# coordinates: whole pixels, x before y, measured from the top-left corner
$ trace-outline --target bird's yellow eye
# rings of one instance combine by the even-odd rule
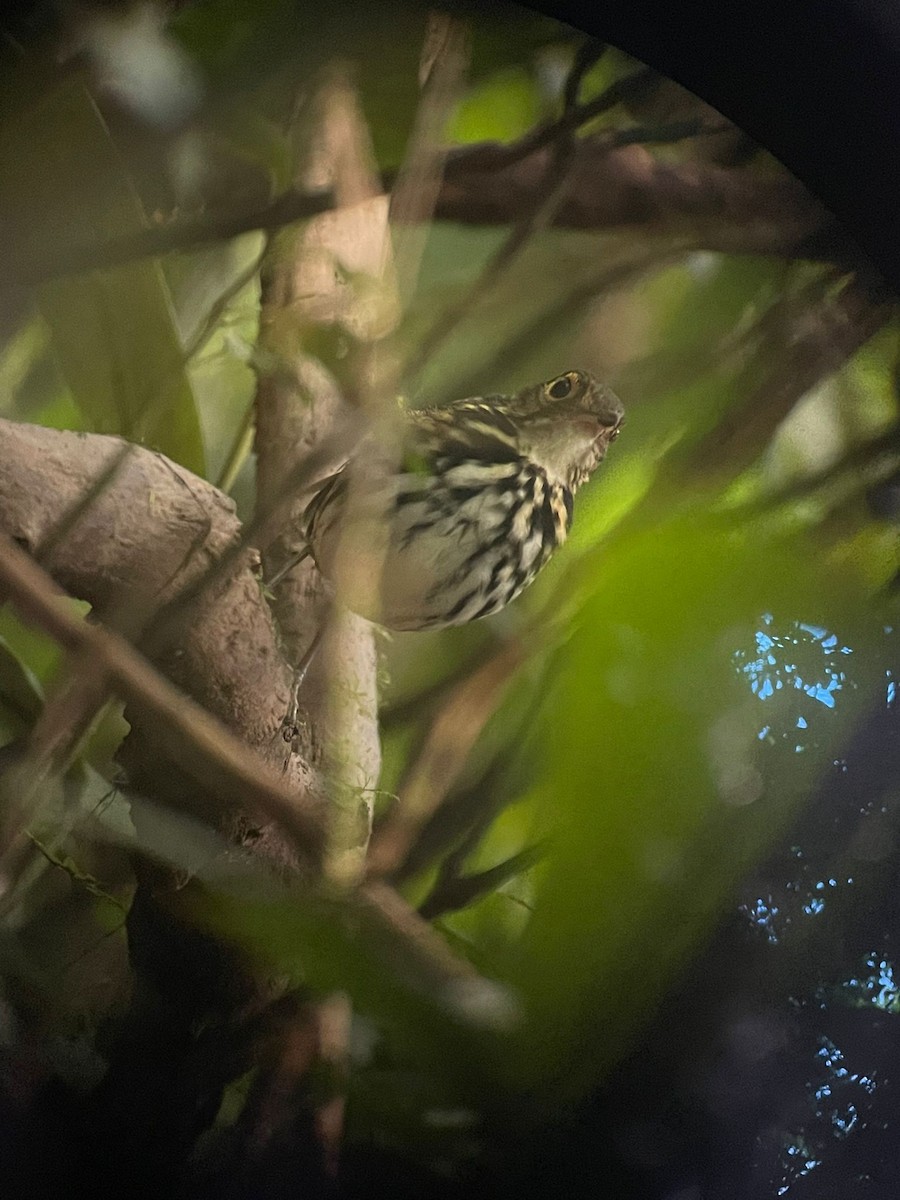
[[[570,374],[559,377],[547,386],[547,394],[553,399],[559,400],[567,398],[571,393],[573,389],[573,376]]]

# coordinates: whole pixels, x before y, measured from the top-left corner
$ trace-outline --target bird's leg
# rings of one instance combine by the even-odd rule
[[[289,708],[284,719],[283,726],[285,740],[291,740],[297,732],[297,721],[299,709],[299,693],[309,669],[322,641],[325,629],[324,622],[316,632],[311,642],[293,671]]]
[[[274,574],[270,579],[264,581],[264,587],[270,591],[276,587],[297,565],[311,555],[311,548],[307,545],[290,557]]]
[[[323,626],[318,629],[300,661],[293,670],[289,705],[282,724],[283,736],[287,742],[297,734],[297,722],[299,710],[299,693],[309,668],[321,642],[324,630]],[[308,545],[290,557],[269,579],[264,581],[264,587],[269,591],[273,590],[294,568],[312,554]]]

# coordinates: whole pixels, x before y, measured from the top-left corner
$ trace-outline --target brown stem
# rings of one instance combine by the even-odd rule
[[[731,406],[713,430],[684,456],[676,455],[673,461],[710,483],[735,475],[761,453],[777,426],[786,417],[800,397],[839,368],[884,325],[894,312],[894,306],[872,290],[871,282],[859,277],[850,279],[836,296],[822,295],[823,281],[815,282],[808,290],[772,310],[768,331],[769,343],[778,353],[768,353],[765,344],[749,367],[748,386],[740,388],[741,402]]]
[[[304,858],[315,864],[323,847],[322,813],[309,796],[289,790],[271,767],[249,751],[225,726],[162,677],[123,637],[76,616],[49,576],[6,535],[0,535],[0,582],[24,620],[44,630],[71,654],[82,654],[103,668],[116,692],[129,702],[144,720],[152,719],[168,754],[192,778],[230,803],[255,810],[281,827]]]
[[[458,776],[473,745],[496,708],[506,687],[526,656],[526,651],[519,639],[509,642],[483,666],[465,679],[453,690],[431,727],[424,745],[401,787],[397,805],[376,831],[371,842],[368,863],[369,877],[390,875],[404,860],[417,835],[442,802]]]
[[[623,129],[578,139],[571,188],[552,219],[555,227],[597,230],[633,226],[654,231],[693,229],[705,249],[754,254],[803,255],[844,262],[859,256],[852,243],[818,202],[791,175],[762,173],[755,166],[728,168],[700,162],[672,162],[653,158],[640,143],[660,143],[720,131],[728,126],[687,121],[661,127]],[[249,231],[275,231],[334,208],[331,192],[311,193],[292,190],[261,208],[215,220],[177,221],[104,243],[72,247],[64,255],[57,249],[50,260],[8,265],[7,285],[22,287],[89,270],[104,269],[139,259],[226,241]],[[559,124],[540,128],[522,152],[496,143],[479,143],[457,149],[452,155],[435,203],[435,218],[471,224],[506,224],[519,218],[544,169],[542,161],[560,132]],[[381,186],[390,190],[397,172],[383,171]]]

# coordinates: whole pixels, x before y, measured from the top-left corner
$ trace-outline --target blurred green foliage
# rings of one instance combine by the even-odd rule
[[[51,348],[66,385],[81,414],[83,427],[149,442],[202,474],[204,461],[195,402],[185,373],[182,349],[172,322],[171,303],[159,263],[139,262],[104,272],[92,272],[43,284],[36,292],[36,305],[48,329]],[[90,95],[78,81],[61,83],[41,106],[7,125],[0,152],[0,187],[22,243],[17,247],[20,261],[52,259],[53,245],[90,244],[143,228],[142,210]]]
[[[654,264],[636,231],[585,233],[539,231],[486,297],[478,301],[407,389],[412,403],[443,402],[470,385],[491,393],[582,365],[609,379],[625,401],[628,424],[606,467],[578,499],[572,542],[522,601],[490,622],[438,635],[400,635],[385,644],[383,810],[389,810],[455,675],[513,637],[528,641],[529,659],[489,722],[448,799],[448,826],[403,885],[418,902],[439,879],[439,859],[462,842],[480,805],[487,818],[462,857],[466,872],[484,871],[540,844],[541,861],[436,922],[448,944],[497,984],[470,1004],[429,990],[362,905],[341,896],[287,893],[264,877],[209,879],[192,915],[252,951],[262,967],[323,991],[347,990],[372,1038],[353,1073],[351,1125],[440,1158],[472,1152],[472,1128],[429,1123],[429,1110],[457,1103],[495,1112],[513,1095],[540,1095],[539,1111],[580,1095],[622,1057],[731,903],[737,881],[772,848],[878,693],[884,671],[882,629],[893,601],[871,597],[895,571],[895,526],[876,523],[862,502],[837,505],[828,487],[751,518],[739,506],[801,480],[896,421],[896,326],[886,329],[772,429],[752,463],[680,459],[676,480],[662,468],[701,440],[766,372],[778,371],[780,344],[765,322],[801,293],[826,296],[831,283],[823,267],[661,248]],[[42,282],[14,314],[0,358],[0,410],[19,420],[125,435],[215,479],[227,464],[253,395],[261,234],[210,247]],[[183,7],[171,29],[197,65],[215,102],[205,116],[225,163],[251,163],[266,197],[289,179],[291,135],[283,118],[295,100],[302,113],[316,71],[335,58],[353,64],[380,166],[399,163],[415,114],[425,9],[375,6],[315,24],[289,0],[258,4],[219,1]],[[0,186],[19,235],[18,264],[52,264],[55,251],[136,231],[150,222],[139,170],[126,162],[95,79],[56,79],[38,106],[10,110],[0,129]],[[474,20],[472,78],[448,132],[456,142],[516,139],[556,102],[574,42],[570,31],[519,9],[513,22]],[[101,944],[132,884],[89,838],[62,838],[113,789],[110,738],[91,760],[107,779],[81,763],[69,783],[78,797],[42,836],[24,930],[61,913],[59,888],[67,889],[81,942]],[[471,288],[507,231],[434,225],[397,351],[403,354]],[[5,740],[24,732],[59,664],[53,647],[0,612],[0,728]],[[22,939],[23,953],[42,956],[39,986],[49,995],[70,968],[72,946],[59,936]],[[153,853],[185,866],[182,825],[163,838]],[[105,840],[134,843],[121,805],[103,828]],[[70,1007],[57,997],[59,1027],[75,1024],[85,991],[75,990]],[[252,460],[234,488],[247,512],[252,505]],[[609,83],[608,60],[584,81],[587,96]],[[172,163],[152,145],[146,154],[163,171]],[[614,288],[603,281],[614,266],[625,272]],[[850,480],[857,502],[865,480]]]

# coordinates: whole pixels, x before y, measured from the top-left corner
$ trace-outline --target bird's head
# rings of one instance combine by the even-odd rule
[[[542,383],[524,389],[507,400],[504,408],[517,428],[522,453],[542,466],[549,476],[574,490],[589,477],[604,457],[609,446],[617,437],[622,424],[624,409],[617,396],[588,372],[573,370]]]

